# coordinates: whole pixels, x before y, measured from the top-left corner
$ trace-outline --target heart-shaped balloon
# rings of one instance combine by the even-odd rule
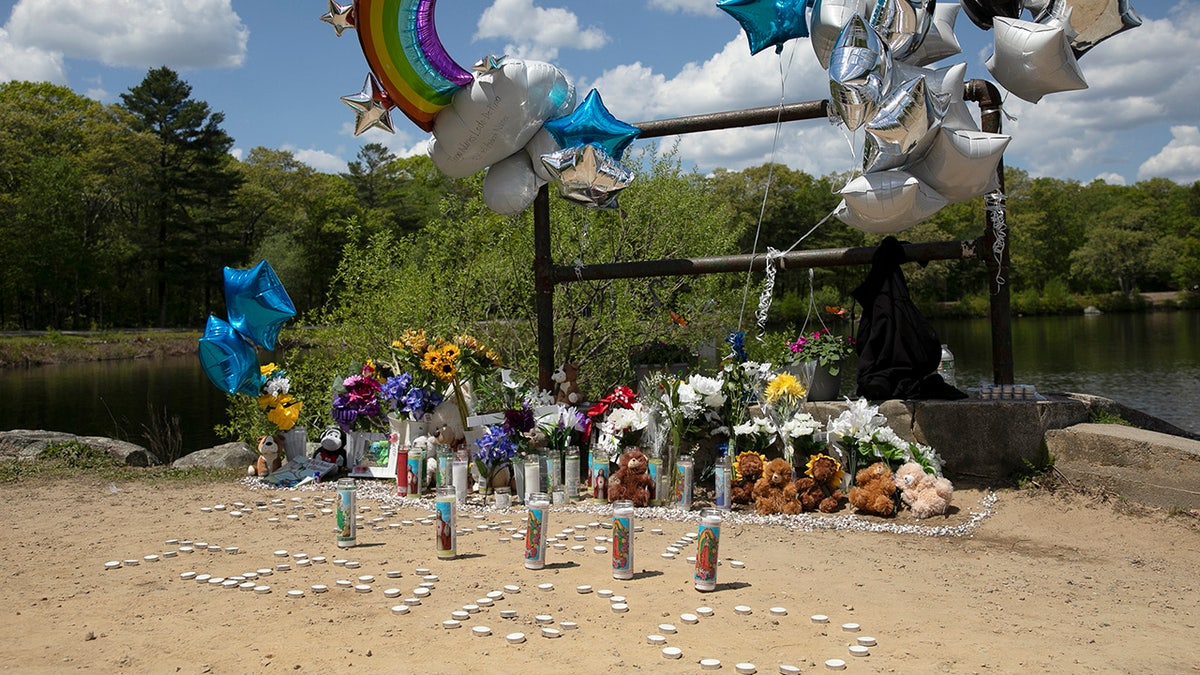
[[[229,322],[233,328],[257,345],[273,351],[280,330],[284,323],[296,314],[296,310],[284,287],[267,261],[263,260],[252,268],[243,271],[225,266],[224,271],[225,298]]]
[[[203,371],[218,388],[230,394],[240,393],[256,396],[260,393],[262,379],[254,347],[226,321],[210,315],[204,335],[199,339],[198,355]]]

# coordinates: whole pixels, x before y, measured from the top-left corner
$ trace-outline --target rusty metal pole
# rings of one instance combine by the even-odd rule
[[[552,377],[555,367],[555,347],[553,317],[554,289],[554,266],[552,258],[549,190],[544,184],[539,191],[534,203],[534,253],[535,311],[537,326],[537,341],[538,387],[544,391],[553,391]]]
[[[985,196],[985,228],[979,253],[987,266],[989,290],[992,349],[993,383],[998,384],[1011,384],[1015,382],[1011,324],[1010,271],[1010,233],[1007,225],[1004,189],[1004,165],[1002,159],[997,166],[998,189]],[[1000,133],[1002,126],[1002,99],[996,86],[985,80],[973,79],[966,83],[965,98],[979,103],[981,114],[981,130],[991,133]]]

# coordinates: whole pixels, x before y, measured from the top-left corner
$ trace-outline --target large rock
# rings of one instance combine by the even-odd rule
[[[92,436],[81,436],[62,432],[35,430],[0,431],[0,456],[20,460],[34,460],[47,447],[54,444],[75,441],[106,452],[129,466],[142,467],[158,465],[162,463],[154,454],[145,448],[136,444],[111,438]]]
[[[193,452],[173,462],[171,467],[178,468],[244,468],[254,464],[258,457],[258,453],[243,442],[232,442]]]
[[[1200,509],[1200,441],[1124,425],[1084,423],[1058,430],[1047,431],[1046,438],[1047,450],[1054,456],[1055,466],[1073,485],[1104,488],[1118,493],[1125,499],[1166,509]]]

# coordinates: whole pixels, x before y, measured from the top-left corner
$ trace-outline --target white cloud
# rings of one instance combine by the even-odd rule
[[[231,0],[20,0],[14,8],[6,28],[19,45],[74,58],[97,60],[107,65],[143,68],[165,65],[177,68],[237,67],[245,60],[249,30],[232,8]]]
[[[1019,118],[1015,124],[1006,123],[1006,130],[1015,136],[1008,150],[1009,162],[1036,175],[1069,177],[1096,171],[1096,167],[1127,167],[1130,172],[1144,157],[1147,142],[1135,142],[1140,136],[1165,124],[1195,123],[1195,102],[1200,99],[1200,62],[1195,57],[1195,45],[1200,39],[1200,3],[1181,2],[1164,19],[1146,20],[1142,26],[1111,38],[1085,54],[1078,62],[1090,86],[1087,90],[1050,94],[1035,106],[1008,96],[1004,109]],[[1139,175],[1150,169],[1161,163],[1144,163]]]
[[[601,91],[606,107],[621,120],[634,122],[779,104],[782,92],[787,103],[828,98],[828,76],[820,66],[807,41],[791,41],[780,56],[771,51],[751,56],[744,37],[739,35],[728,42],[721,51],[702,63],[688,63],[673,77],[657,72],[641,63],[622,65],[606,71],[591,85]],[[774,124],[690,134],[680,138],[680,154],[703,171],[721,168],[736,170],[765,163],[775,147],[775,162],[816,175],[849,170],[854,164],[853,148],[838,129],[823,118],[783,123],[776,144]],[[662,146],[672,145],[673,138],[661,139]],[[781,78],[787,85],[781,88]]]
[[[1172,139],[1164,148],[1144,162],[1139,168],[1138,179],[1143,180],[1155,177],[1165,177],[1182,184],[1190,184],[1200,180],[1200,127],[1184,125],[1171,127]]]
[[[1124,186],[1128,183],[1123,176],[1119,174],[1110,172],[1102,173],[1096,176],[1094,180],[1099,180],[1110,185]]]
[[[716,16],[719,12],[715,0],[650,0],[648,4],[652,8],[673,12],[677,11],[687,14],[691,14],[711,16]]]
[[[47,82],[63,85],[67,83],[62,54],[33,47],[17,44],[4,28],[0,28],[0,82],[16,80],[20,81]]]
[[[286,146],[282,149],[290,151],[296,160],[311,167],[319,172],[326,173],[341,173],[347,171],[347,160],[322,150],[312,149],[298,149]]]
[[[609,36],[597,27],[581,28],[578,18],[573,12],[563,8],[546,8],[534,6],[533,0],[494,0],[493,4],[484,11],[478,21],[474,39],[497,39],[512,40],[505,49],[509,55],[522,58],[551,61],[557,58],[560,49],[569,48],[584,50],[598,49],[609,43]]]

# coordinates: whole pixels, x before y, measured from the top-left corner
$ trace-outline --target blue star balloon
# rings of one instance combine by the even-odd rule
[[[794,38],[807,37],[809,33],[805,15],[807,0],[719,0],[716,6],[729,14],[740,23],[748,38],[751,53],[755,54],[771,46],[775,46],[777,53],[782,51],[783,43]]]
[[[561,148],[570,148],[588,144],[601,148],[607,155],[615,160],[619,160],[625,150],[640,134],[640,129],[617,119],[606,109],[597,90],[593,89],[579,106],[568,115],[545,122],[544,127],[554,138]]]
[[[296,314],[295,307],[275,273],[265,259],[249,270],[240,270],[224,267],[225,296],[229,322],[235,330],[256,344],[270,350],[274,350],[280,327]]]
[[[254,347],[227,322],[214,316],[210,316],[203,336],[199,339],[198,354],[204,372],[217,387],[229,394],[240,393],[256,396],[260,393],[262,379]]]

